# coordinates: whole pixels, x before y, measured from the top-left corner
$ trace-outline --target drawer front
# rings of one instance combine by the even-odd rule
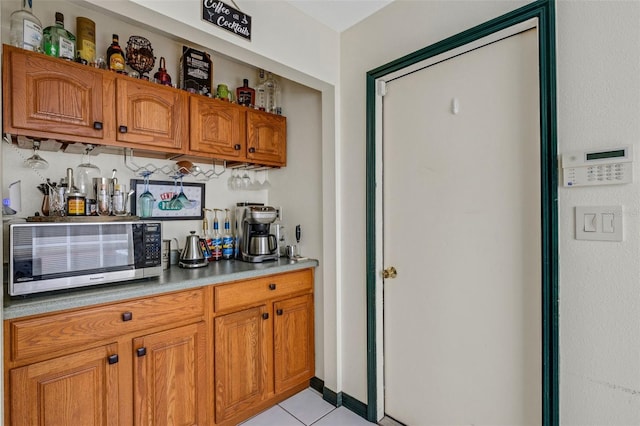
[[[29,319],[10,321],[11,354],[14,361],[45,354],[75,346],[80,347],[93,342],[116,337],[130,332],[173,323],[187,318],[200,317],[204,314],[204,298],[202,289],[193,290],[157,296],[109,305],[50,315]]]
[[[279,299],[284,296],[300,292],[312,291],[313,285],[313,277],[311,268],[304,270],[262,278],[229,284],[219,285],[214,287],[214,308],[215,312],[241,308],[257,304],[272,299]]]

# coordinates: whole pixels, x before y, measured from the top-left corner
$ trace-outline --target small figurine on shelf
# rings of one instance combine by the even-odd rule
[[[165,63],[165,59],[166,58],[162,57],[160,59],[160,63],[158,71],[154,74],[154,79],[155,79],[157,83],[170,86],[172,85],[170,76],[166,71]]]
[[[138,72],[141,79],[149,80],[149,77],[144,73],[146,73],[152,70],[155,63],[155,58],[153,54],[153,49],[149,40],[144,37],[134,35],[129,38],[126,49],[127,51],[127,64],[133,69]]]

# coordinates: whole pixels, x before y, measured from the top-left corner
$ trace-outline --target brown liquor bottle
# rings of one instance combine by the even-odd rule
[[[112,43],[109,47],[107,51],[107,64],[110,70],[115,71],[119,73],[123,73],[125,69],[125,63],[124,54],[119,44],[119,37],[117,34],[113,34]]]
[[[255,104],[255,90],[248,86],[248,79],[243,79],[243,86],[236,89],[236,95],[237,103],[244,106],[253,107]]]

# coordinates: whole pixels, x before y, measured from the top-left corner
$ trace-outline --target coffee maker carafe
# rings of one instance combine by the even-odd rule
[[[249,205],[238,207],[236,214],[238,238],[238,258],[244,261],[256,263],[271,260],[276,260],[278,257],[278,243],[275,235],[271,233],[271,225],[277,218],[277,211],[274,207],[266,206]]]

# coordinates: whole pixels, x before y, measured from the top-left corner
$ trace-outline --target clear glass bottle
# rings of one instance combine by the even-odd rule
[[[267,78],[264,83],[265,89],[265,111],[276,114],[282,114],[282,109],[280,105],[280,90],[279,85],[277,81],[271,72],[267,73]]]
[[[265,86],[264,81],[265,83],[265,72],[262,68],[259,71],[259,83],[256,87],[256,96],[255,105],[259,110],[264,111],[266,110],[266,103]]]
[[[41,21],[32,13],[32,0],[22,0],[22,8],[13,12],[10,17],[10,44],[24,49],[38,52],[42,52],[42,43],[43,33]]]
[[[55,25],[45,28],[43,32],[43,43],[44,53],[50,56],[57,57],[73,61],[75,59],[76,47],[76,36],[64,28],[64,15],[59,12],[55,12]]]

